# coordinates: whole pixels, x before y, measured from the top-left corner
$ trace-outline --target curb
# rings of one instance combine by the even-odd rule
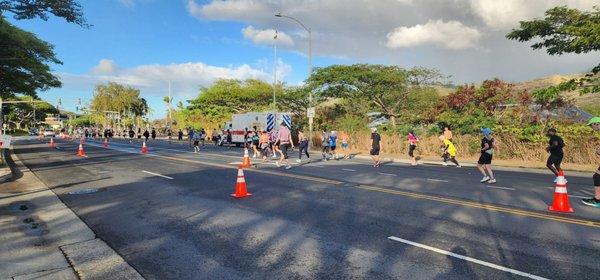
[[[16,153],[12,153],[13,160],[11,157],[7,162],[14,174],[15,169],[30,172],[40,182],[38,183],[52,193],[62,206],[73,214],[74,218],[84,227],[94,234],[93,238],[75,243],[58,245],[58,247],[73,270],[80,279],[144,279],[137,270],[128,264],[119,254],[100,238],[96,234],[77,214],[62,201],[58,195],[33,173],[19,158]]]

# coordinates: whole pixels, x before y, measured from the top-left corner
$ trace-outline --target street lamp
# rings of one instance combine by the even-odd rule
[[[308,32],[309,38],[308,61],[308,78],[312,73],[312,33],[310,28],[306,26],[299,20],[293,17],[283,14],[280,12],[276,14],[275,13],[275,17],[283,18],[287,18],[297,23]],[[312,138],[313,126],[314,110],[312,102],[312,91],[309,91],[309,110],[308,114],[309,120],[309,134]]]

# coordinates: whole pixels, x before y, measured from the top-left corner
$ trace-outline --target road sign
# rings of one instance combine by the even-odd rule
[[[10,135],[2,134],[4,135],[0,135],[0,149],[9,148],[11,143],[11,137]]]
[[[307,110],[307,117],[310,118],[314,118],[315,116],[315,108],[313,107],[309,108]]]

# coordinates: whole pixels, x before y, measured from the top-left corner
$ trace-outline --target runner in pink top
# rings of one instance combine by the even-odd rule
[[[284,163],[284,161],[286,165],[286,169],[291,169],[291,166],[288,161],[288,150],[291,146],[293,149],[293,144],[290,130],[283,124],[285,123],[281,123],[278,136],[277,141],[279,144],[279,149],[281,153],[280,161],[276,163],[278,166]]]

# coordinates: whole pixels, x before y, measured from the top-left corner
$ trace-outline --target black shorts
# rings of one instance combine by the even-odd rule
[[[196,141],[193,141],[194,146],[198,146],[199,145],[199,141],[198,140],[194,140]]]
[[[416,145],[409,145],[409,150],[408,154],[410,157],[414,157],[414,150],[416,149]]]
[[[288,143],[283,143],[279,145],[279,148],[281,152],[284,157],[284,159],[288,159],[288,152],[287,154],[288,149],[291,145]]]
[[[548,157],[547,161],[547,165],[551,165],[560,166],[561,163],[563,159],[563,156],[553,155],[552,154]]]
[[[337,150],[336,149],[336,146],[330,146],[330,150],[333,151]]]
[[[594,186],[596,187],[600,187],[600,174],[596,173],[593,176]]]
[[[490,164],[491,164],[493,156],[485,152],[482,152],[477,163],[481,165]]]
[[[379,155],[380,151],[380,147],[373,147],[370,151],[370,155],[375,156]]]

